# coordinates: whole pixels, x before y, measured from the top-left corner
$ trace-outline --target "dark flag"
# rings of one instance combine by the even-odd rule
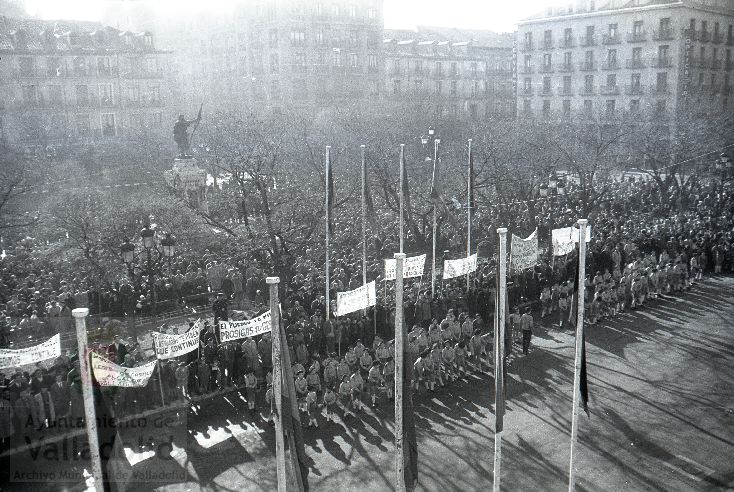
[[[363,179],[364,194],[365,198],[366,214],[367,218],[372,226],[374,227],[375,223],[375,215],[373,202],[370,189],[369,184],[368,174],[366,164],[365,165]]]
[[[411,210],[409,190],[409,186],[407,170],[404,155],[404,153],[401,153],[401,158],[400,169],[403,177],[402,182],[402,194],[404,202],[404,208],[405,218],[408,224],[412,224],[411,217]]]
[[[439,206],[442,204],[441,192],[440,175],[440,159],[436,158],[433,162],[433,171],[431,184],[430,199],[434,205]]]
[[[473,210],[475,210],[475,204],[474,181],[474,168],[473,153],[470,146],[469,159],[469,182],[468,186],[469,200],[468,199],[469,207]]]
[[[581,331],[582,342],[581,347],[580,391],[583,406],[587,416],[590,416],[588,405],[588,382],[587,375],[585,325]],[[576,327],[577,323],[577,319],[579,295],[579,289],[585,289],[584,280],[579,278],[580,271],[578,267],[578,261],[577,259],[574,274],[573,290],[570,317],[569,315],[572,326]]]
[[[335,201],[336,200],[335,193],[335,188],[333,176],[332,165],[331,160],[329,155],[329,161],[326,166],[326,188],[328,195],[328,208],[326,212],[328,216],[328,226],[330,232],[334,230],[333,225],[333,213]]]
[[[412,379],[412,364],[410,364],[406,351],[404,351],[403,360],[403,379],[402,383],[403,397],[402,415],[403,417],[403,442],[404,464],[404,481],[406,486],[406,490],[411,491],[416,488],[418,476],[418,456],[412,397],[412,389],[410,383]]]
[[[281,340],[282,378],[283,383],[282,394],[283,430],[287,440],[287,446],[289,457],[292,463],[292,468],[297,474],[293,479],[298,491],[308,491],[308,467],[306,463],[306,457],[301,419],[299,412],[289,351],[286,338],[281,321],[279,328]]]

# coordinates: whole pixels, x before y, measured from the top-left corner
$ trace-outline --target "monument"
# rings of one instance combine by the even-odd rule
[[[180,115],[173,128],[174,139],[178,147],[178,154],[174,159],[173,168],[164,172],[164,177],[168,186],[172,188],[177,195],[188,201],[190,205],[196,208],[203,208],[206,202],[207,178],[206,171],[198,167],[197,159],[189,153],[191,141],[201,120],[202,114],[201,106],[195,120],[186,120],[184,115]],[[194,123],[194,127],[189,137],[188,128]]]

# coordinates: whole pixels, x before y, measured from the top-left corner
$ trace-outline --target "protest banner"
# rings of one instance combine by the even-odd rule
[[[571,253],[576,248],[572,237],[573,227],[565,227],[567,228],[553,229],[552,233],[553,256],[562,256]]]
[[[21,349],[0,349],[0,369],[17,368],[23,366],[32,364],[61,356],[60,335],[56,334],[46,341],[38,345]]]
[[[477,255],[476,253],[468,257],[456,260],[444,260],[443,279],[445,280],[465,275],[472,272],[476,271],[477,267]]]
[[[271,314],[269,311],[255,318],[249,320],[233,321],[220,321],[220,342],[225,342],[249,337],[253,337],[271,331]]]
[[[407,257],[404,263],[404,270],[403,279],[408,278],[419,277],[423,275],[426,258],[426,254],[417,256],[408,258]],[[396,280],[396,259],[387,259],[385,262],[385,280]]]
[[[354,290],[346,292],[337,292],[337,305],[336,316],[342,316],[372,306],[376,305],[376,294],[375,280]]]
[[[525,239],[523,239],[513,234],[511,246],[511,267],[516,270],[522,270],[534,267],[537,262],[538,254],[538,231],[536,227],[534,232]]]
[[[92,351],[91,356],[91,364],[94,375],[100,386],[133,387],[145,387],[155,368],[157,362],[153,361],[143,365],[135,367],[124,367],[116,364],[96,353]]]
[[[199,348],[199,335],[202,325],[199,319],[187,332],[181,335],[173,335],[157,332],[152,332],[155,352],[158,359],[167,359],[177,357],[188,353]]]

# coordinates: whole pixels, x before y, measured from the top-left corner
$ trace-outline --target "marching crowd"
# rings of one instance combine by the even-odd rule
[[[662,296],[681,293],[706,275],[734,272],[734,195],[730,184],[690,180],[684,188],[671,185],[669,201],[678,205],[669,210],[661,207],[661,190],[652,183],[613,183],[610,198],[588,217],[593,233],[588,249],[585,306],[587,323],[593,325]],[[294,259],[295,274],[288,286],[282,315],[301,409],[309,415],[308,425],[319,425],[316,416],[324,406],[329,419],[339,407],[346,417],[356,414],[368,403],[377,406],[384,396],[392,399],[394,309],[389,286],[382,289],[374,309],[324,321],[323,273],[316,255]],[[264,272],[241,261],[231,267],[209,252],[200,260],[181,260],[182,281],[171,285],[208,293],[220,291],[214,306],[214,321],[204,323],[199,349],[179,358],[162,362],[145,388],[113,388],[107,392],[117,416],[133,415],[159,404],[185,400],[237,385],[244,387],[251,410],[272,402],[272,363],[270,334],[220,344],[218,320],[231,319],[231,307],[245,307],[255,315],[266,311]],[[491,366],[496,258],[482,259],[467,291],[464,277],[438,283],[435,297],[421,278],[406,281],[405,320],[410,332],[407,347],[415,391],[425,392],[450,384],[465,375]],[[68,353],[59,358],[51,367],[0,375],[0,438],[6,443],[32,433],[54,432],[64,419],[76,421],[82,417],[78,362]],[[533,330],[537,324],[567,326],[572,306],[575,253],[559,258],[542,251],[536,267],[509,275],[508,299],[512,312],[506,334],[508,352],[516,342],[525,354],[529,351]],[[61,292],[66,294],[61,312],[80,300],[75,298],[77,287],[84,289],[82,282],[61,280],[48,270],[28,271],[20,280],[3,264],[3,280],[13,293],[5,301],[6,312],[19,309],[17,299],[40,310],[50,295],[52,306]],[[505,209],[518,217],[510,230],[528,233],[537,227],[540,237],[549,237],[552,228],[569,225],[580,213],[580,205],[567,196],[534,205],[512,205]],[[354,252],[355,226],[344,225],[337,233],[330,295],[362,285],[360,260]],[[135,342],[117,336],[111,345],[92,347],[120,365],[132,367],[148,362],[150,355]],[[374,240],[367,276],[380,279],[381,257],[389,257],[395,246],[389,239]],[[489,229],[500,212],[494,207],[476,211],[478,223]]]

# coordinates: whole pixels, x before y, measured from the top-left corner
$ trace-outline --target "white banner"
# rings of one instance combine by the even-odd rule
[[[187,332],[181,335],[173,335],[157,332],[152,332],[155,352],[158,359],[167,359],[177,357],[188,353],[199,348],[199,334],[202,327],[201,320],[198,320]]]
[[[253,337],[271,331],[271,313],[268,311],[257,317],[249,320],[235,321],[220,321],[220,341],[225,342],[249,337]]]
[[[403,278],[408,278],[419,277],[423,275],[426,258],[426,254],[404,259]],[[396,259],[387,259],[385,262],[385,280],[396,280]]]
[[[131,368],[120,366],[108,360],[95,352],[92,352],[91,363],[95,378],[101,386],[132,387],[145,387],[147,384],[156,366],[156,360],[140,366]]]
[[[580,230],[576,227],[572,228],[574,229],[572,233],[572,238],[575,243],[579,243],[579,237],[578,237]],[[586,235],[585,242],[588,243],[590,242],[591,234],[591,225],[587,225]]]
[[[511,267],[518,270],[522,270],[534,267],[537,262],[538,254],[538,230],[537,229],[529,236],[525,240],[513,234],[512,236],[511,251]]]
[[[0,370],[10,368],[15,368],[55,358],[61,355],[60,335],[56,334],[46,341],[38,345],[21,349],[0,349]]]
[[[570,253],[576,248],[572,237],[573,227],[566,227],[552,230],[552,234],[553,256],[562,256]]]
[[[444,260],[443,277],[444,280],[465,275],[472,272],[476,271],[477,267],[477,255],[476,253],[466,258],[455,260]]]
[[[354,290],[346,292],[337,292],[337,305],[336,316],[342,316],[372,306],[376,305],[376,294],[375,280]]]

